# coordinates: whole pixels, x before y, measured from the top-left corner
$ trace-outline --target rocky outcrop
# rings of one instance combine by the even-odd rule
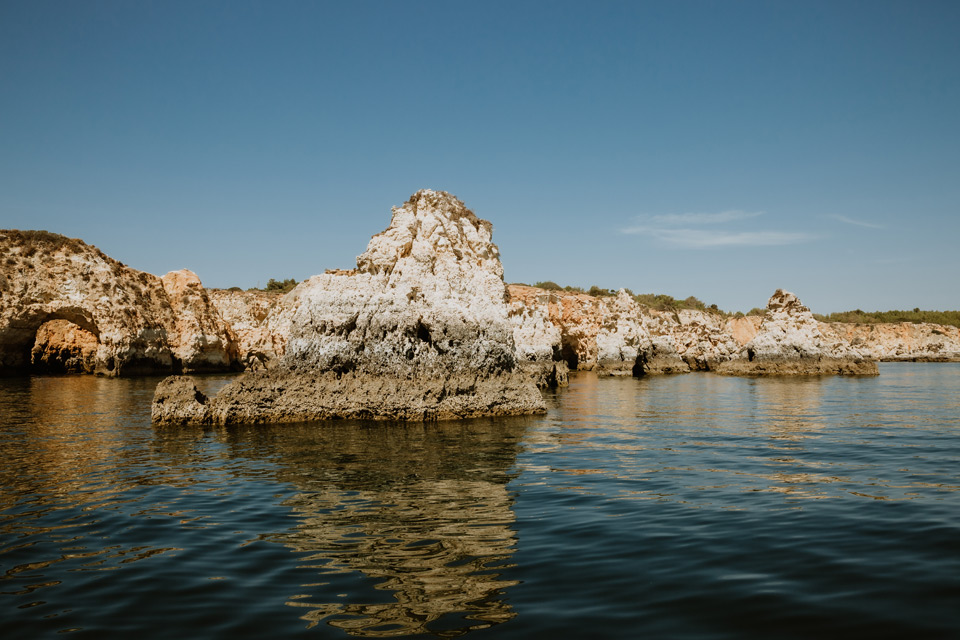
[[[273,292],[213,289],[208,291],[211,302],[220,316],[230,329],[236,341],[237,359],[244,369],[252,371],[272,367],[285,352],[293,313],[299,300],[294,293],[285,295]]]
[[[596,297],[581,293],[562,291],[548,291],[524,285],[509,285],[511,316],[515,323],[514,335],[519,353],[538,352],[543,359],[550,352],[554,360],[564,361],[571,370],[594,370],[600,375],[636,375],[686,372],[691,369],[678,354],[673,336],[654,333],[650,328],[651,321],[659,327],[656,316],[651,316],[624,290],[613,296]],[[534,337],[538,344],[532,344]]]
[[[868,359],[846,342],[825,336],[809,309],[803,305],[794,294],[778,289],[769,300],[766,313],[759,327],[757,335],[744,345],[735,357],[719,364],[715,370],[719,373],[738,375],[804,375],[829,374],[852,375],[874,375],[878,373],[876,362]]]
[[[567,386],[569,368],[561,356],[560,349],[561,335],[559,327],[551,321],[544,307],[540,304],[528,305],[520,298],[512,294],[515,285],[511,285],[508,317],[512,326],[518,364],[535,382],[541,388]]]
[[[509,289],[517,352],[532,361],[546,362],[559,357],[567,362],[571,369],[594,370],[601,375],[635,375],[681,373],[692,371],[713,371],[742,375],[798,375],[814,373],[875,374],[876,366],[870,355],[851,347],[847,341],[823,328],[794,295],[778,290],[771,299],[765,316],[726,318],[721,314],[689,309],[659,311],[637,304],[625,290],[614,296],[596,297],[577,292],[549,291],[523,285],[511,285]],[[949,351],[941,346],[939,354]]]
[[[298,301],[292,316],[285,352],[273,369],[247,374],[223,388],[217,396],[206,400],[174,380],[158,390],[154,405],[154,420],[159,423],[283,422],[343,417],[410,420],[437,420],[492,415],[530,414],[546,411],[535,385],[518,367],[498,248],[492,243],[492,224],[478,218],[456,198],[444,192],[422,190],[394,210],[389,228],[371,239],[353,271],[330,271],[303,282],[291,293]],[[197,404],[204,407],[199,418]]]
[[[870,359],[885,361],[960,362],[960,328],[927,323],[887,323],[877,324],[821,323],[821,331],[831,339],[848,343]]]
[[[600,325],[596,335],[596,351],[597,355],[596,370],[599,375],[640,375],[647,372],[644,368],[647,363],[643,355],[649,352],[652,345],[649,333],[640,314],[640,307],[629,294],[622,290],[615,297],[602,299],[599,306],[600,314]]]
[[[197,275],[187,269],[167,273],[160,279],[167,296],[175,321],[171,344],[172,354],[184,371],[220,371],[228,369],[237,361],[237,346],[235,337],[210,300]]]
[[[230,338],[223,325],[217,325],[204,301],[204,292],[194,274],[172,277],[174,290],[182,283],[185,287],[173,305],[161,278],[129,268],[82,241],[43,231],[6,231],[0,233],[0,370],[36,370],[124,375],[204,369],[212,362],[219,368],[230,361]]]

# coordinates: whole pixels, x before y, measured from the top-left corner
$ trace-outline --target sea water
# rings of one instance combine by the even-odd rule
[[[960,637],[960,364],[882,364],[880,377],[736,378],[704,374],[617,380],[575,373],[568,388],[546,393],[547,416],[431,424],[340,422],[215,428],[157,428],[150,425],[149,408],[157,378],[35,377],[0,379],[0,637],[182,638],[345,637],[598,638],[877,638]],[[227,380],[217,376],[200,378],[210,392]]]

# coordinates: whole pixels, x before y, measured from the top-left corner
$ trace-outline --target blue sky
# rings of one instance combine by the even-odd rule
[[[264,285],[269,278],[304,278],[328,268],[351,267],[371,236],[387,226],[391,208],[422,187],[449,190],[494,226],[508,281],[602,286],[697,297],[731,310],[762,306],[776,287],[788,288],[819,313],[848,309],[960,308],[960,2],[330,2],[62,2],[0,0],[0,227],[45,229],[83,239],[135,268],[158,274],[189,267],[210,287]]]

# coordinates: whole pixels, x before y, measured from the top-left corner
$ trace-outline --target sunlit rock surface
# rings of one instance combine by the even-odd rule
[[[211,302],[236,339],[237,359],[244,369],[253,371],[271,367],[284,355],[293,313],[298,303],[297,293],[292,292],[285,295],[273,292],[214,289],[207,291]]]
[[[735,358],[720,363],[716,370],[720,373],[739,375],[801,375],[814,374],[877,375],[877,363],[869,359],[846,342],[824,334],[821,330],[821,323],[817,322],[808,308],[804,306],[794,294],[778,289],[769,300],[766,313],[759,327],[757,335],[744,345]]]
[[[824,334],[834,340],[845,341],[869,358],[884,361],[956,362],[960,361],[960,328],[928,323],[889,323],[867,324],[839,323],[821,323],[821,329]]]
[[[0,360],[0,370],[35,370],[125,375],[228,367],[231,357],[231,341],[224,325],[218,322],[204,301],[205,293],[193,274],[177,276],[172,284],[177,298],[172,303],[162,278],[127,267],[84,242],[46,231],[0,231]],[[73,325],[68,336],[62,323],[49,327],[50,321],[65,321]],[[66,351],[62,348],[72,342],[76,343]]]
[[[422,189],[401,207],[395,207],[389,228],[371,239],[365,252],[358,257],[355,271],[330,271],[301,283],[292,293],[298,302],[292,316],[285,352],[275,368],[248,374],[227,386],[214,398],[197,400],[206,410],[199,421],[193,403],[181,415],[176,408],[183,393],[169,394],[159,389],[154,405],[154,421],[191,423],[284,422],[345,417],[410,420],[431,420],[544,412],[546,407],[534,383],[517,365],[512,326],[509,322],[499,252],[492,240],[492,224],[476,217],[461,201],[446,193]]]

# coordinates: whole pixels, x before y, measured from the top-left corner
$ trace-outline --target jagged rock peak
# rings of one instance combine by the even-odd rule
[[[502,267],[499,262],[499,250],[492,241],[492,224],[479,218],[456,197],[446,192],[423,189],[413,194],[402,206],[393,208],[390,225],[382,232],[372,237],[365,252],[357,258],[358,270],[372,274],[391,273],[403,259],[409,258],[419,263],[432,264],[439,262],[460,263],[471,268],[482,267],[495,270],[502,279]]]
[[[795,294],[778,288],[768,301],[767,309],[770,311],[786,313],[792,315],[805,314],[810,313],[810,309],[801,303],[799,299]]]

